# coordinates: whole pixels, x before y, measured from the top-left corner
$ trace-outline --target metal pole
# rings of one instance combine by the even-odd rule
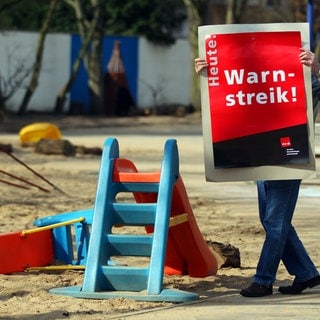
[[[41,190],[45,192],[50,192],[49,190],[42,187],[25,179],[12,174],[7,172],[0,169],[0,173],[4,174],[11,177],[23,182],[24,182],[35,187],[36,187]],[[27,189],[29,189],[28,187]]]
[[[43,180],[51,186],[56,190],[57,190],[63,194],[65,194],[61,189],[56,186],[44,177],[38,173],[21,160],[19,159],[10,152],[9,152],[3,148],[0,144],[0,151],[2,151],[4,152],[16,161],[22,165],[30,171],[41,179]]]
[[[309,23],[310,41],[310,50],[314,50],[313,46],[314,40],[314,34],[313,30],[314,24],[313,5],[313,0],[308,0],[307,9],[307,20]]]

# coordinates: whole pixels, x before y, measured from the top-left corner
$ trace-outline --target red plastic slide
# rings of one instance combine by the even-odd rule
[[[165,267],[164,274],[176,274],[183,275],[187,274],[193,277],[204,277],[216,274],[218,269],[218,263],[215,257],[209,248],[198,226],[191,207],[182,178],[180,175],[174,187],[173,193],[171,215],[173,217],[183,214],[187,214],[187,221],[180,223],[169,228]],[[126,159],[119,158],[115,160],[114,175],[114,181],[155,182],[159,182],[160,176],[160,172],[150,173],[139,173],[133,163]],[[137,202],[144,203],[156,201],[157,194],[151,193],[137,193],[134,195]],[[146,227],[147,232],[153,232],[152,227]]]

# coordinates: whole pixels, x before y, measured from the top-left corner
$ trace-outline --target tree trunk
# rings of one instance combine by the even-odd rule
[[[201,23],[200,10],[200,5],[201,1],[200,0],[197,6],[197,1],[188,0],[184,0],[185,5],[187,9],[188,18],[189,24],[189,40],[191,47],[191,51],[192,55],[190,63],[191,63],[192,67],[191,69],[194,70],[194,60],[198,55],[198,27]],[[201,110],[200,92],[200,88],[199,79],[196,73],[194,71],[191,76],[190,99],[192,106],[197,110]]]
[[[35,62],[31,79],[18,111],[18,114],[21,115],[26,113],[29,103],[38,85],[38,81],[42,65],[43,53],[44,49],[44,45],[46,37],[54,11],[58,3],[58,0],[51,0],[49,10],[45,19],[42,26],[39,36]]]
[[[64,0],[74,9],[78,24],[78,28],[82,41],[82,45],[77,58],[73,65],[72,72],[69,79],[60,91],[56,99],[55,112],[60,114],[63,110],[66,97],[78,73],[82,61],[83,62],[88,73],[88,85],[90,93],[90,100],[93,111],[94,112],[100,113],[103,108],[102,89],[102,81],[101,58],[103,35],[103,12],[104,0],[90,0],[93,10],[92,17],[93,17],[91,21],[86,20],[86,16],[89,16],[84,10],[80,1],[78,0]],[[91,52],[89,50],[91,44]]]
[[[74,81],[75,80],[82,62],[89,48],[93,35],[94,30],[92,29],[90,33],[88,34],[86,39],[85,39],[79,52],[77,58],[74,62],[72,67],[72,71],[70,76],[67,82],[62,88],[58,94],[54,110],[55,113],[59,114],[63,112],[64,106],[66,100],[66,96],[70,89]]]
[[[102,114],[104,109],[103,100],[103,79],[101,62],[102,50],[102,46],[104,34],[104,19],[103,0],[92,0],[92,4],[95,9],[94,18],[93,29],[94,27],[94,33],[92,41],[92,48],[90,53],[88,56],[87,70],[89,79],[88,84],[90,95],[91,113],[96,114]]]
[[[234,23],[233,11],[234,5],[234,0],[229,0],[227,1],[226,18],[226,24],[230,24]]]

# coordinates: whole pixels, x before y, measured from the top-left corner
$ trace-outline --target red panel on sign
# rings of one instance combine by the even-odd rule
[[[291,32],[257,32],[222,34],[211,34],[205,39],[206,53],[206,58],[209,63],[208,74],[209,100],[211,117],[212,139],[213,143],[272,131],[300,125],[307,123],[306,108],[306,100],[304,88],[303,68],[299,60],[301,41],[300,32],[293,31]]]

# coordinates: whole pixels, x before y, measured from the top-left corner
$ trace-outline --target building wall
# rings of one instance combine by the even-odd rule
[[[155,46],[141,37],[139,40],[139,48],[138,99],[140,107],[148,107],[156,105],[169,104],[181,104],[186,105],[190,104],[190,96],[189,96],[191,76],[191,49],[188,41],[184,40],[178,40],[174,46],[169,47]]]
[[[187,40],[178,40],[176,44],[169,47],[155,46],[142,38],[134,37],[114,37],[105,37],[103,46],[102,71],[106,72],[106,66],[111,56],[114,40],[120,40],[123,59],[131,93],[135,100],[136,104],[139,108],[148,108],[153,106],[155,102],[159,104],[181,104],[186,105],[190,104],[189,94],[191,67],[191,51]],[[57,94],[69,78],[72,63],[81,44],[78,35],[60,34],[48,34],[45,46],[42,68],[38,86],[29,106],[28,111],[47,112],[53,112]],[[14,72],[19,64],[29,69],[34,62],[35,53],[39,34],[30,32],[0,32],[0,76],[6,79]],[[68,97],[66,112],[71,103],[83,105],[84,112],[90,112],[90,105],[88,97],[87,76],[83,65]],[[28,80],[27,78],[23,86],[7,103],[8,110],[17,111],[22,100]]]
[[[40,75],[38,88],[32,98],[30,105],[30,110],[41,111],[52,111],[54,107],[57,93],[68,78],[70,67],[70,36],[62,34],[49,34],[46,41],[41,73]],[[25,70],[31,68],[34,62],[36,48],[39,34],[30,32],[5,32],[0,34],[0,71],[1,77],[7,80],[12,76],[19,66],[23,66]],[[28,84],[30,77],[24,81],[24,85],[20,88],[8,102],[7,105],[8,110],[13,111],[17,111],[24,95],[26,85]]]

